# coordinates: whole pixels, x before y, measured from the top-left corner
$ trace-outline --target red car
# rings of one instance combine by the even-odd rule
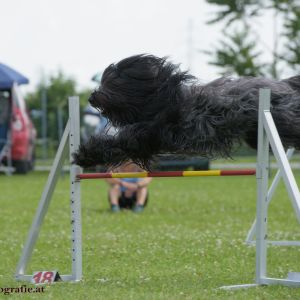
[[[11,89],[0,89],[0,139],[2,142],[2,148],[0,142],[0,152],[4,145],[6,136],[6,141],[11,143],[11,154],[12,164],[17,173],[25,174],[33,168],[35,159],[34,145],[36,138],[36,131],[26,109],[26,105],[24,99],[21,94],[18,85],[14,84]],[[6,164],[7,162],[7,154],[6,156]]]

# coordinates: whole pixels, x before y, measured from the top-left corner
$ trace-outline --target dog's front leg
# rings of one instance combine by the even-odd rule
[[[158,134],[146,124],[134,124],[122,128],[117,135],[113,136],[106,135],[92,136],[88,142],[80,146],[78,151],[73,154],[74,163],[86,168],[87,167],[91,167],[96,165],[117,166],[124,162],[131,160],[145,168],[149,168],[149,165],[152,155],[157,153],[160,143],[157,138]]]

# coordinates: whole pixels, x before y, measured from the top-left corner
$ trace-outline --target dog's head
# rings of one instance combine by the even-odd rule
[[[145,122],[153,120],[161,112],[174,108],[180,97],[181,92],[180,87],[182,83],[195,77],[179,70],[179,66],[168,62],[165,58],[161,58],[151,55],[142,54],[133,56],[126,58],[115,64],[109,65],[104,71],[99,88],[91,94],[89,101],[93,107],[97,108],[116,126],[122,126],[142,121]]]

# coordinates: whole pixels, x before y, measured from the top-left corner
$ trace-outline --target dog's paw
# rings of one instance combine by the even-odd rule
[[[72,153],[73,160],[72,163],[78,165],[82,167],[89,167],[93,165],[93,159],[89,156],[89,152],[85,145],[80,145],[79,149],[76,152]]]
[[[116,152],[112,144],[113,140],[113,137],[107,136],[92,136],[87,143],[80,145],[79,150],[72,154],[73,159],[73,163],[85,168],[94,166],[99,165],[103,165],[107,166],[113,161],[112,157],[118,157],[115,152]]]

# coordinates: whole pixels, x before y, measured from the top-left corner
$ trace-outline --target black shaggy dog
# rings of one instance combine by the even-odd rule
[[[229,158],[236,142],[246,141],[251,147],[255,148],[257,143],[258,107],[258,92],[260,88],[271,88],[271,111],[283,143],[285,147],[294,147],[300,149],[300,76],[294,77],[279,81],[262,78],[243,78],[235,79],[228,77],[223,77],[204,85],[199,84],[193,76],[181,71],[178,66],[162,58],[151,55],[137,55],[122,60],[118,63],[109,65],[103,75],[100,87],[91,94],[89,101],[92,106],[100,110],[119,130],[115,136],[105,135],[94,136],[73,155],[75,163],[83,167],[88,167],[100,164],[116,166],[130,159],[144,168],[149,169],[151,161],[155,155],[162,153],[173,153],[189,155],[195,154],[212,158],[220,156]]]

